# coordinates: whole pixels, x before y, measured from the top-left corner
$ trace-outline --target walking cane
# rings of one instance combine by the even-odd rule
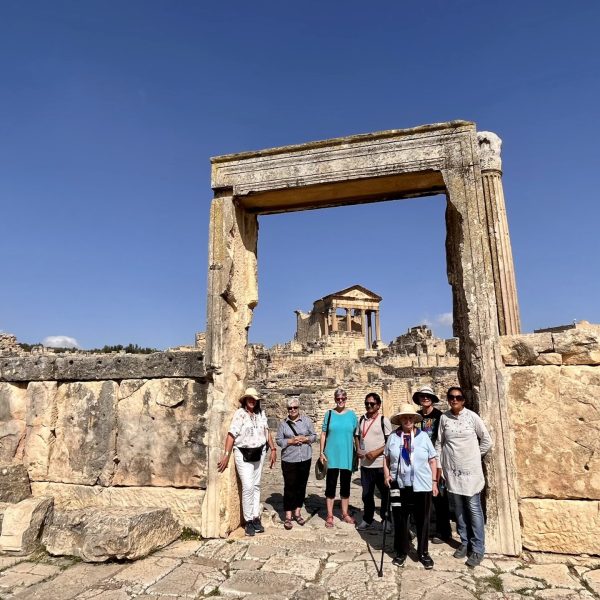
[[[387,507],[385,515],[385,519],[383,523],[383,527],[382,550],[381,556],[380,567],[378,573],[378,577],[383,577],[383,564],[385,548],[386,537],[387,529],[385,521],[389,519],[391,524],[391,485],[388,491],[388,496]]]

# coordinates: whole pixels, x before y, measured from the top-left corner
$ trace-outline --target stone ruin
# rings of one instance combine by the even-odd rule
[[[287,396],[300,397],[317,420],[334,388],[343,382],[354,400],[373,387],[381,391],[388,415],[418,382],[432,383],[440,392],[457,376],[471,403],[488,423],[496,446],[486,461],[488,551],[514,556],[524,547],[536,551],[599,554],[600,500],[599,458],[600,334],[594,327],[521,334],[511,249],[503,197],[499,137],[476,129],[473,123],[458,121],[213,158],[206,348],[141,355],[84,355],[64,353],[9,355],[3,351],[0,360],[0,459],[6,479],[0,478],[0,491],[21,486],[0,508],[3,519],[0,541],[9,552],[23,551],[45,525],[50,533],[54,522],[73,535],[98,525],[89,515],[105,511],[106,521],[125,531],[135,522],[144,530],[165,531],[159,545],[185,527],[209,537],[225,537],[240,524],[239,496],[233,468],[220,477],[216,470],[232,411],[244,386],[253,381],[269,396],[275,418]],[[325,355],[342,332],[345,315],[336,315],[338,330],[328,341],[316,340],[310,353],[295,341],[277,351],[248,346],[247,334],[258,299],[257,244],[259,215],[373,201],[409,198],[442,193],[446,194],[447,261],[457,343],[445,341],[446,357],[458,352],[458,367],[433,364],[442,348],[417,329],[370,356],[366,333],[364,355]],[[135,556],[135,548],[123,547],[114,556]],[[352,308],[350,330],[359,318]],[[3,350],[15,341],[3,338]],[[170,509],[174,522],[160,511]],[[564,436],[555,433],[567,423]]]

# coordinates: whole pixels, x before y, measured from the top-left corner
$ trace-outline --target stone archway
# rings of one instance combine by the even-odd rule
[[[234,468],[219,476],[216,470],[230,418],[245,384],[247,334],[258,299],[257,266],[258,215],[446,193],[447,265],[453,296],[455,333],[460,339],[461,357],[460,380],[492,431],[495,447],[486,461],[488,478],[487,510],[488,551],[514,555],[521,551],[515,468],[505,392],[497,373],[501,366],[499,333],[518,333],[519,324],[514,274],[500,178],[499,138],[491,133],[477,133],[473,122],[457,121],[403,130],[395,130],[212,158],[212,187],[214,191],[210,220],[206,366],[209,375],[207,452],[208,460],[207,488],[202,510],[202,536],[221,537],[239,525],[239,505]]]

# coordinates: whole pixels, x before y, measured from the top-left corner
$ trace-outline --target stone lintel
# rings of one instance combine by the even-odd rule
[[[248,212],[262,214],[293,211],[444,193],[445,187],[441,171],[448,168],[462,168],[479,159],[469,152],[475,135],[475,124],[461,121],[407,130],[398,130],[337,139],[213,158],[211,184],[217,195],[224,189]]]
[[[168,377],[185,377],[199,379],[205,379],[205,373],[203,351],[178,351],[176,352],[160,352],[149,354],[100,354],[82,355],[66,353],[17,357],[4,357],[0,359],[0,381],[15,382],[44,381],[84,381],[163,378]]]

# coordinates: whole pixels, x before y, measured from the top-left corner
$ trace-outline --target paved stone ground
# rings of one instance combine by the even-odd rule
[[[487,557],[479,568],[470,569],[452,556],[453,548],[447,545],[429,547],[436,566],[432,571],[425,571],[421,565],[409,558],[403,568],[398,569],[391,564],[391,536],[387,538],[383,577],[377,576],[383,538],[380,532],[359,535],[354,527],[337,520],[332,530],[324,528],[323,482],[311,481],[309,487],[308,520],[304,528],[295,524],[291,531],[285,531],[277,512],[281,507],[280,487],[275,484],[276,473],[272,473],[272,480],[265,490],[265,533],[246,539],[240,529],[228,540],[195,540],[179,541],[142,560],[131,563],[86,564],[69,558],[54,558],[42,553],[26,557],[0,557],[0,598],[42,600],[125,600],[196,599],[221,596],[237,597],[244,596],[249,600],[327,600],[353,598],[428,600],[478,599],[483,600],[532,598],[551,600],[580,600],[600,597],[600,559],[542,554],[525,554],[518,559],[495,556]],[[359,506],[360,488],[353,484],[352,505]]]

